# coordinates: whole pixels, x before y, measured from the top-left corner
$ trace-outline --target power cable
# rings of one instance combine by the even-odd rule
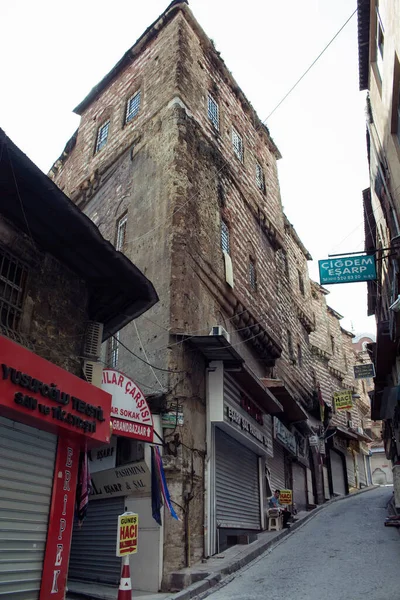
[[[147,362],[156,380],[160,386],[163,391],[165,391],[163,385],[157,375],[155,371],[153,366],[148,362],[148,357],[145,348],[141,339],[137,325],[135,320],[133,321],[135,329],[140,345],[143,350],[144,355]]]
[[[115,339],[121,346],[136,358],[145,364],[146,364],[154,369],[164,372],[173,373],[171,374],[181,373],[185,373],[188,371],[184,370],[176,370],[176,371],[168,369],[161,368],[154,365],[153,365],[146,360],[136,354],[120,340],[114,335],[110,337]]]

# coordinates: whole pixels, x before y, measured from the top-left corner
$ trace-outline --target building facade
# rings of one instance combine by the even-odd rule
[[[376,256],[378,281],[368,283],[368,302],[369,314],[375,314],[377,323],[377,342],[369,347],[375,363],[376,374],[372,405],[372,419],[376,421],[383,420],[383,436],[387,459],[395,463],[394,472],[399,470],[397,465],[400,455],[400,433],[399,424],[400,406],[398,397],[399,383],[399,365],[398,348],[400,331],[398,317],[399,312],[398,263],[400,190],[400,17],[398,3],[385,0],[359,2],[358,14],[359,62],[359,76],[360,90],[367,90],[367,146],[370,175],[370,187],[363,191],[365,226],[365,250]],[[400,508],[400,482],[394,475],[395,505]]]
[[[321,393],[327,408],[337,388],[357,389],[351,375],[351,335],[340,329],[339,316],[326,306],[324,292],[309,279],[307,261],[312,258],[282,210],[277,171],[278,147],[184,1],[172,3],[75,110],[81,117],[80,126],[49,174],[54,181],[97,225],[102,233],[153,281],[161,301],[150,311],[118,332],[105,350],[109,366],[139,380],[153,413],[160,413],[167,482],[180,519],[178,523],[166,515],[163,524],[163,582],[152,576],[136,585],[145,590],[173,587],[173,572],[245,539],[249,540],[266,527],[268,500],[275,488],[292,490],[296,510],[308,510],[334,493],[329,486],[324,437],[330,424],[328,412],[321,409]],[[329,354],[328,341],[333,329],[339,351],[344,346],[348,362],[334,353],[331,364],[320,368],[311,337],[317,335],[322,352]],[[138,554],[133,577],[139,580],[143,560]],[[359,427],[359,414],[354,406],[354,428]],[[319,318],[326,324],[315,335]],[[349,436],[356,444],[360,433]]]

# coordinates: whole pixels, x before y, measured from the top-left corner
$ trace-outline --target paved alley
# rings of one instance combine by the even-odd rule
[[[379,488],[333,504],[322,511],[300,529],[286,538],[268,553],[262,556],[237,575],[233,581],[210,596],[213,600],[265,600],[280,600],[284,598],[291,600],[385,600],[399,597],[400,573],[400,536],[397,529],[384,527],[384,520],[387,515],[386,506],[392,494],[392,487]]]

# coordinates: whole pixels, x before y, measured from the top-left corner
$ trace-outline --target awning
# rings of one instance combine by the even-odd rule
[[[340,438],[351,440],[358,441],[358,436],[354,431],[354,433],[350,431],[349,430],[339,426],[334,426],[336,427],[329,427],[328,430],[329,434],[336,433]]]
[[[224,366],[235,367],[239,367],[244,363],[244,359],[240,355],[228,341],[224,336],[209,335],[207,336],[192,336],[188,338],[187,342],[198,350],[210,361],[222,361]],[[181,336],[182,334],[174,334]]]
[[[244,364],[242,366],[242,370],[237,372],[231,372],[230,374],[234,380],[238,382],[257,404],[269,414],[274,415],[278,415],[284,411],[284,407],[276,397],[268,390],[260,379]]]
[[[261,380],[264,385],[268,388],[281,404],[283,408],[282,412],[284,412],[286,419],[292,423],[308,420],[308,416],[307,412],[301,406],[286,387],[283,381],[278,379],[274,379],[262,378]]]

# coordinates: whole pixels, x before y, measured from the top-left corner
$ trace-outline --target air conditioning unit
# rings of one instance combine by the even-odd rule
[[[229,343],[230,341],[230,334],[221,326],[214,326],[211,331],[209,335],[216,336],[223,336]]]
[[[101,348],[103,333],[103,325],[102,323],[90,321],[87,325],[84,342],[84,347],[83,352],[85,357],[89,358],[93,358],[97,360],[100,356],[101,352]]]
[[[347,423],[348,428],[352,429],[353,428],[353,424],[352,420],[348,420]]]
[[[89,361],[85,360],[83,363],[83,371],[86,381],[97,387],[101,387],[102,382],[103,368],[102,363],[93,361]]]

